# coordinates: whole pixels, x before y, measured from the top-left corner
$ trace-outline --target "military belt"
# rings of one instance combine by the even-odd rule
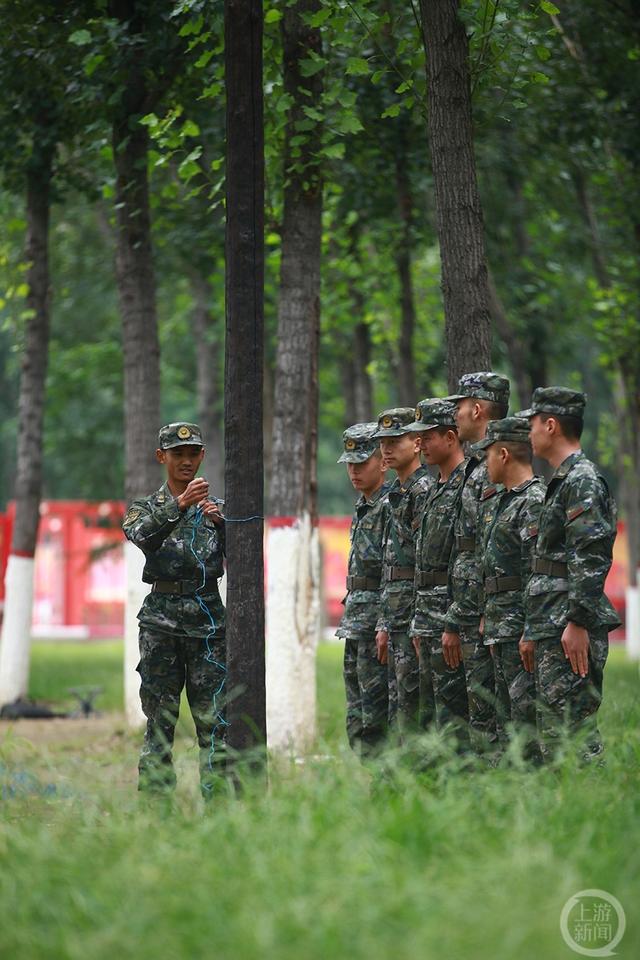
[[[532,572],[560,578],[567,578],[568,568],[566,563],[552,561],[535,557],[532,563]]]
[[[388,581],[401,580],[414,580],[414,568],[410,566],[385,566],[385,577]]]
[[[195,594],[197,591],[206,586],[202,581],[192,580],[155,580],[152,586],[152,592],[183,595]]]
[[[448,583],[448,573],[445,571],[417,571],[416,576],[416,584],[419,587],[434,586],[446,586]]]
[[[460,551],[475,551],[476,547],[476,539],[473,537],[467,537],[456,535],[455,540],[457,549]]]
[[[346,584],[347,590],[377,590],[380,586],[380,581],[376,578],[361,576],[349,575],[346,579]]]
[[[485,579],[484,584],[485,593],[490,594],[502,593],[508,591],[521,589],[522,583],[521,578],[517,576],[507,576],[503,577],[489,577]]]

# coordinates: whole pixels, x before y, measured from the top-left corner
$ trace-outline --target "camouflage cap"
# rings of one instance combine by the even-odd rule
[[[455,418],[456,406],[448,400],[437,398],[429,398],[419,402],[415,412],[415,421],[411,426],[412,430],[418,432],[424,432],[440,426],[456,429],[457,425]]]
[[[184,445],[191,445],[204,446],[200,428],[197,424],[185,422],[175,422],[164,426],[159,430],[158,439],[159,447],[164,450]]]
[[[344,451],[337,463],[362,463],[369,459],[379,448],[378,442],[373,438],[378,426],[377,422],[356,423],[343,432],[343,439]]]
[[[374,438],[379,439],[383,437],[401,436],[408,433],[413,432],[413,427],[415,415],[415,408],[394,408],[383,411],[378,417],[377,428]]]
[[[489,421],[485,438],[472,445],[471,450],[475,452],[486,448],[497,442],[507,442],[530,443],[530,427],[528,419],[517,416],[513,416],[502,419]]]
[[[515,414],[519,417],[529,418],[539,413],[544,412],[561,416],[571,416],[583,420],[587,397],[584,393],[564,387],[554,386],[555,387],[537,388],[533,391],[531,407]]]
[[[510,391],[509,379],[492,371],[481,371],[463,375],[459,380],[458,392],[445,398],[450,401],[455,402],[467,397],[508,404]]]

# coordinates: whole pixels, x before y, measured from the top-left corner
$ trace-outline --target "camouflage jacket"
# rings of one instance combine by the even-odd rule
[[[387,508],[387,495],[391,484],[386,483],[368,500],[362,495],[357,501],[350,532],[351,545],[348,563],[348,575],[367,578],[380,582],[382,574],[383,535]],[[340,637],[359,638],[372,638],[376,631],[376,627],[380,614],[380,587],[376,589],[349,589],[345,601],[345,610],[335,635]]]
[[[455,528],[455,538],[450,563],[450,580],[451,600],[445,617],[445,629],[450,632],[459,633],[462,627],[477,627],[481,616],[480,575],[478,568],[476,548],[476,536],[479,505],[483,491],[489,484],[484,451],[470,457],[465,467],[465,480],[460,502],[460,508]]]
[[[481,605],[484,618],[484,639],[486,644],[520,640],[524,630],[524,589],[529,578],[539,518],[545,494],[545,483],[537,476],[509,490],[504,490],[491,486],[485,489],[480,506],[477,543],[478,563],[482,581]],[[488,578],[507,578],[519,578],[521,585],[497,592],[487,592],[484,588]]]
[[[410,631],[412,635],[439,637],[443,632],[450,596],[448,583],[420,587],[418,580],[420,572],[432,572],[447,573],[454,542],[454,532],[464,484],[466,461],[462,461],[452,472],[447,481],[434,484],[426,502],[416,541],[416,573],[414,603],[414,614]]]
[[[150,497],[133,501],[124,518],[123,527],[126,537],[143,551],[145,558],[143,581],[149,583],[159,580],[178,580],[202,583],[203,571],[198,560],[204,565],[206,585],[199,593],[212,615],[218,636],[225,630],[224,609],[219,593],[217,579],[223,575],[224,527],[215,525],[211,519],[204,517],[196,523],[196,509],[194,505],[181,513],[166,483]],[[210,621],[194,595],[151,592],[145,599],[138,616],[141,625],[163,633],[177,633],[198,637],[207,635],[211,627]]]
[[[553,562],[565,566],[566,572],[562,576],[562,568],[553,575],[534,571],[529,579],[525,595],[526,626],[525,637],[529,640],[560,638],[568,620],[591,630],[601,627],[612,630],[621,622],[604,593],[605,580],[612,562],[612,553],[616,532],[616,506],[605,481],[598,473],[596,467],[580,450],[567,457],[556,470],[549,483],[540,517],[534,561]]]
[[[402,485],[397,477],[388,493],[388,508],[384,535],[382,592],[381,597],[382,616],[378,622],[378,629],[385,629],[391,632],[403,632],[408,629],[412,618],[414,585],[413,574],[407,579],[393,580],[389,579],[389,567],[415,567],[415,539],[426,501],[434,482],[426,467],[421,465]]]

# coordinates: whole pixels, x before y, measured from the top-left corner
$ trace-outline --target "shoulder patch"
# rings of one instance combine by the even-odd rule
[[[496,484],[491,486],[487,487],[483,490],[481,497],[482,501],[489,499],[497,493],[497,488]]]
[[[142,511],[137,508],[133,507],[126,512],[123,522],[125,524],[132,523],[142,515]]]
[[[539,527],[538,524],[533,524],[526,526],[524,532],[524,536],[527,540],[537,536],[539,531]]]
[[[567,521],[571,522],[583,513],[587,511],[591,505],[591,501],[578,505],[566,511]]]

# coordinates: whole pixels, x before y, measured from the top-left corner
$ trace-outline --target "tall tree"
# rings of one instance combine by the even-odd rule
[[[469,46],[465,27],[459,16],[459,0],[420,0],[423,33],[427,64],[428,92],[428,128],[440,249],[447,346],[448,381],[450,389],[454,389],[460,376],[465,372],[491,368],[491,337],[487,264],[485,255],[482,211],[477,184],[474,147],[469,66]]]
[[[322,126],[316,119],[322,108],[322,66],[320,29],[311,25],[311,16],[320,9],[319,0],[297,0],[285,8],[282,22],[283,82],[289,101],[284,150],[284,199],[274,401],[270,513],[277,519],[269,534],[268,552],[270,622],[267,648],[269,687],[268,708],[270,741],[275,746],[301,748],[315,735],[315,651],[319,630],[319,553],[315,522],[316,506],[315,444],[317,436],[317,363],[320,311],[320,279],[322,184],[319,156],[322,144]],[[316,58],[311,72],[305,67]]]
[[[262,745],[266,738],[264,640],[263,495],[262,393],[263,389],[264,162],[262,67],[263,0],[225,0],[225,54],[227,107],[225,408],[226,512],[235,522],[227,523],[226,542],[228,569],[227,602],[227,639],[228,745],[234,751]]]

